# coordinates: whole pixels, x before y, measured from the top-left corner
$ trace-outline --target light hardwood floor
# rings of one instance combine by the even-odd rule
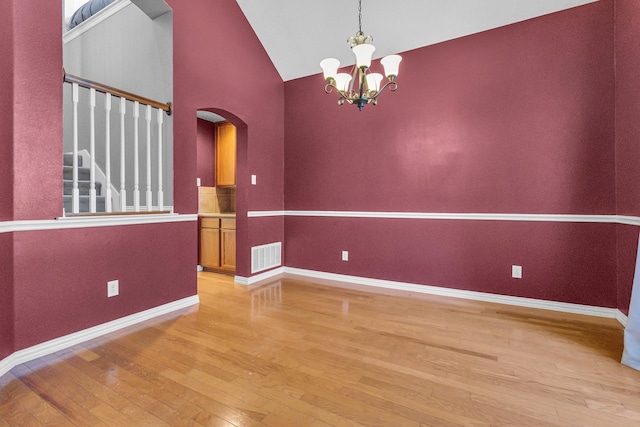
[[[202,304],[16,367],[0,379],[0,426],[78,425],[123,426],[372,426],[398,427],[439,426],[640,426],[640,373],[620,364],[624,328],[613,320],[424,295],[375,293],[287,278],[262,286],[248,288],[232,284],[231,277],[201,272],[198,285]]]

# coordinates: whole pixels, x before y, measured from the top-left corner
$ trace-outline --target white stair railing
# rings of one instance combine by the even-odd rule
[[[125,164],[126,157],[125,148],[125,124],[126,104],[126,100],[124,97],[120,97],[120,144],[121,142],[120,149],[121,147],[120,156],[120,162],[121,166],[120,171],[121,178],[120,193],[120,210],[125,213],[127,209],[126,200],[126,185],[125,187],[126,179],[125,181],[126,176],[125,171],[126,171]]]
[[[158,162],[157,203],[156,210],[164,211],[163,176],[163,113],[171,114],[171,103],[164,104],[159,102],[65,73],[64,82],[72,84],[73,119],[73,174],[71,209],[72,213],[80,213],[79,158],[78,116],[79,94],[79,87],[89,88],[89,151],[88,156],[83,156],[89,165],[89,213],[96,213],[98,209],[97,182],[101,183],[104,190],[104,212],[122,211],[127,213],[127,186],[133,185],[133,210],[138,213],[141,209],[140,198],[139,120],[141,103],[145,109],[146,133],[146,174],[145,211],[153,212],[152,153],[152,120],[154,108],[156,112]],[[113,186],[111,171],[111,102],[112,95],[120,98],[120,165],[120,192]],[[96,107],[96,92],[105,93],[104,109],[105,113],[104,154],[105,171],[97,175],[96,168],[100,169],[97,164],[95,111]],[[126,125],[126,101],[133,101],[133,184],[126,182],[127,150]]]
[[[109,93],[105,95],[105,149],[106,179],[105,202],[105,208],[106,212],[113,212],[111,181],[111,149],[110,126],[111,100],[111,94]]]
[[[152,202],[151,179],[151,106],[147,105],[146,112],[146,166],[146,203],[147,211],[152,211]]]
[[[140,203],[139,180],[139,102],[135,100],[134,107],[133,115],[134,121],[134,188],[133,192],[134,204],[134,210],[139,213],[140,209]]]

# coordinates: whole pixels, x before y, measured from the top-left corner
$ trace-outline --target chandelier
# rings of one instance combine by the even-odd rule
[[[400,55],[388,55],[381,59],[385,74],[388,80],[381,88],[383,74],[370,72],[369,68],[375,47],[371,44],[373,36],[365,36],[362,30],[362,10],[361,6],[362,0],[359,0],[358,10],[359,14],[359,29],[354,37],[349,37],[347,41],[356,58],[356,63],[350,73],[338,73],[340,62],[334,58],[327,58],[320,62],[326,82],[325,91],[328,95],[335,89],[339,95],[338,104],[342,106],[345,102],[357,105],[360,112],[367,103],[377,104],[377,97],[388,87],[390,91],[394,91],[398,88],[395,79],[398,75],[399,65],[402,59]]]

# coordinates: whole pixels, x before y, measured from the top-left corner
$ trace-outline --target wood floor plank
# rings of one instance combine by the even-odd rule
[[[620,364],[624,330],[615,320],[389,290],[376,290],[358,285],[285,277],[263,285],[248,287],[233,284],[231,276],[199,273],[200,305],[168,314],[18,366],[0,379],[0,427],[23,425],[68,425],[270,427],[414,426],[419,427],[492,426],[545,427],[628,427],[640,425],[640,373]]]
[[[71,424],[71,420],[66,417],[52,405],[30,389],[21,381],[13,376],[15,380],[5,387],[2,392],[7,392],[10,399],[15,403],[19,405],[21,409],[30,414],[40,423],[49,426],[62,426]]]

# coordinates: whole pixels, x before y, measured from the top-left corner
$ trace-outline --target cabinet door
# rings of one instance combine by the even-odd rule
[[[217,124],[216,131],[216,186],[236,186],[236,127],[229,123]]]
[[[222,268],[230,270],[235,270],[236,264],[236,230],[230,229],[221,229],[221,235],[222,243],[221,241],[222,252],[221,256],[222,264]]]
[[[200,256],[200,265],[206,268],[220,268],[220,229],[214,228],[202,228],[200,234],[201,239]]]

